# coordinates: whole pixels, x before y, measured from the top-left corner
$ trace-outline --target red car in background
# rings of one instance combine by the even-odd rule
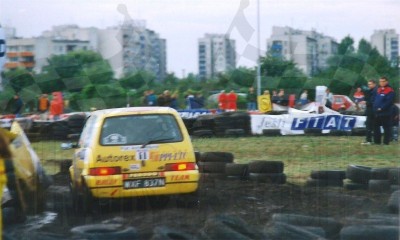
[[[358,107],[358,109],[356,105],[348,96],[344,95],[333,95],[333,98],[332,109],[336,111],[363,111],[365,108],[365,101],[360,102]]]

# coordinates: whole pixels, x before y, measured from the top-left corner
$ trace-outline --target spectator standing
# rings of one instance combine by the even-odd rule
[[[331,93],[329,88],[328,87],[325,91],[324,100],[325,106],[331,109],[332,108],[333,98],[333,94]]]
[[[177,110],[178,108],[178,92],[175,91],[171,96],[170,107]]]
[[[195,96],[194,96],[192,92],[188,92],[188,93],[185,98],[186,102],[186,109],[193,109],[193,104]]]
[[[47,94],[42,94],[39,98],[38,103],[38,107],[37,109],[40,115],[40,120],[47,120],[48,118],[48,113],[50,106],[50,102]]]
[[[374,131],[374,144],[381,144],[381,126],[383,127],[384,133],[383,144],[388,145],[391,139],[392,121],[391,116],[392,118],[392,107],[395,95],[394,90],[389,86],[387,77],[381,77],[379,80],[379,85],[373,105],[373,109],[375,114]]]
[[[157,106],[157,97],[154,92],[155,91],[151,89],[148,91],[147,100],[147,106]]]
[[[231,90],[229,94],[227,96],[227,102],[228,102],[227,106],[227,110],[230,111],[236,111],[237,109],[237,94],[233,91],[235,90]]]
[[[300,96],[300,104],[303,105],[307,104],[308,102],[308,92],[307,90],[303,90],[302,94]]]
[[[360,109],[359,103],[365,101],[365,96],[360,87],[359,86],[356,90],[356,91],[353,95],[354,103],[355,101],[357,111],[361,110]]]
[[[278,95],[278,103],[276,103],[282,105],[287,106],[288,103],[287,98],[286,98],[284,89],[280,89]]]
[[[395,104],[393,104],[392,107],[392,141],[398,142],[399,124],[399,109],[397,105]]]
[[[60,119],[60,115],[63,113],[64,109],[64,105],[63,101],[62,94],[61,92],[53,92],[52,94],[53,98],[50,103],[50,113],[53,117],[53,121],[54,119],[55,121]]]
[[[18,94],[15,94],[14,97],[14,108],[13,115],[14,113],[16,118],[21,117],[21,116],[23,109],[24,104],[22,100]]]
[[[250,87],[246,97],[247,103],[247,107],[248,111],[255,111],[257,108],[257,103],[256,105],[257,99],[257,94],[255,92],[253,87]]]
[[[279,104],[280,102],[280,100],[276,90],[273,90],[272,93],[272,103]]]
[[[226,95],[225,90],[222,90],[218,97],[218,105],[220,110],[225,111],[227,110],[227,93]]]
[[[372,140],[374,125],[374,121],[375,115],[373,109],[373,103],[376,95],[377,89],[375,80],[369,80],[368,83],[368,89],[369,90],[365,91],[364,97],[365,95],[366,107],[365,111],[366,121],[365,123],[366,127],[366,137],[365,142],[361,143],[363,145],[370,145],[372,144]]]
[[[204,108],[204,100],[205,102],[204,98],[201,93],[196,93],[196,94],[193,99],[192,102],[192,109],[200,109]]]

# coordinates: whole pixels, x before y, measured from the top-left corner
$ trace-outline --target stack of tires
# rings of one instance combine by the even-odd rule
[[[226,175],[225,174],[225,166],[230,163],[233,163],[234,157],[235,156],[231,153],[227,152],[201,152],[199,158],[199,162],[198,160],[197,164],[199,168],[200,176],[200,182],[205,181],[217,179],[224,179]]]
[[[215,126],[214,117],[214,115],[201,115],[197,117],[192,126],[191,133],[192,136],[197,137],[212,137],[214,136],[214,132],[213,130]]]
[[[347,181],[345,181],[344,187],[349,190],[368,190],[372,192],[387,192],[391,191],[398,190],[400,181],[399,179],[400,175],[400,168],[373,168],[364,166],[356,165],[348,165],[346,173]]]
[[[251,134],[251,120],[250,115],[246,112],[226,112],[215,116],[215,125],[214,132],[216,136],[243,136]]]
[[[307,179],[306,186],[315,187],[325,187],[329,186],[342,187],[343,185],[343,181],[346,177],[346,173],[345,171],[337,170],[313,170],[310,175],[310,178]]]
[[[260,182],[276,184],[282,184],[286,183],[286,175],[283,173],[284,169],[284,163],[281,161],[273,161],[257,160],[259,161],[254,161],[249,163],[248,165],[249,179],[256,182]]]
[[[70,134],[79,134],[81,133],[85,123],[86,119],[86,115],[84,114],[74,114],[67,118],[68,132]]]

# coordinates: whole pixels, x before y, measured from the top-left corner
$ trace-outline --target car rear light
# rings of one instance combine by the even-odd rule
[[[89,175],[98,176],[103,176],[112,175],[121,174],[121,168],[119,167],[101,167],[97,168],[90,168],[89,173]]]
[[[194,163],[174,163],[172,164],[166,164],[165,166],[165,170],[168,171],[178,171],[191,170],[195,170],[196,168],[196,164]]]

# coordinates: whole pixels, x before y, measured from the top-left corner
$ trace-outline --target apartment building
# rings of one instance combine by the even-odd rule
[[[47,65],[47,59],[52,55],[59,55],[78,50],[89,50],[97,52],[102,55],[104,59],[108,60],[117,78],[141,70],[147,71],[155,75],[158,81],[164,79],[166,74],[166,40],[160,38],[158,34],[153,31],[146,28],[143,21],[131,21],[119,26],[111,27],[106,29],[88,28],[81,28],[76,25],[65,25],[53,27],[52,30],[43,32],[40,37],[32,38],[20,38],[14,37],[7,40],[7,62],[5,68],[12,69],[21,66],[33,71],[40,72],[43,66]]]
[[[398,59],[399,61],[399,36],[394,29],[386,29],[384,30],[375,30],[371,37],[371,45],[377,49],[381,55],[385,56],[391,63],[393,67],[398,66],[399,66]]]
[[[228,38],[228,35],[220,34],[204,34],[206,35],[198,40],[198,55],[199,77],[202,79],[208,79],[215,78],[218,73],[223,73],[233,69],[236,67],[236,62],[235,41]]]
[[[331,56],[337,53],[338,47],[338,43],[331,37],[326,36],[313,30],[311,31],[307,31],[295,29],[288,27],[279,27],[273,26],[271,37],[267,41],[267,49],[268,53],[275,57],[280,57],[285,60],[292,61],[306,74],[310,76],[316,73],[321,69],[325,69],[327,66],[327,59]]]

